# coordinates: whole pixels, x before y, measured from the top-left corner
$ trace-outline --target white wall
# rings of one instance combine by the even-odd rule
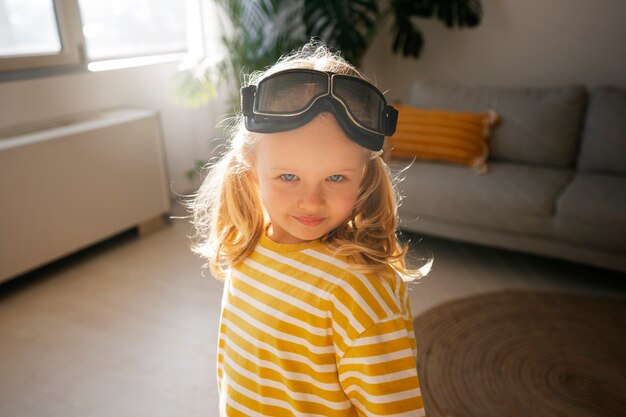
[[[219,101],[194,109],[183,108],[174,104],[172,98],[172,76],[176,73],[178,63],[171,62],[146,66],[99,72],[86,72],[17,81],[0,82],[0,129],[12,126],[88,111],[121,106],[129,106],[155,109],[160,112],[172,193],[189,193],[197,188],[198,182],[191,183],[183,176],[196,159],[209,159],[209,141],[222,133],[214,127],[219,116],[223,111],[223,106]]]
[[[389,90],[388,98],[406,100],[411,80],[417,78],[467,84],[526,86],[554,86],[570,84],[581,84],[589,87],[604,84],[626,87],[626,0],[482,0],[484,13],[482,25],[472,29],[449,29],[439,20],[425,19],[417,21],[425,40],[425,46],[418,60],[406,59],[391,53],[392,38],[388,28],[382,28],[365,58],[362,67],[366,74],[376,78],[379,86]]]

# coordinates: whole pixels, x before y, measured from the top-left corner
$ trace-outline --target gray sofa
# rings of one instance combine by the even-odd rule
[[[407,104],[415,107],[473,111],[495,110],[502,120],[493,130],[490,140],[489,174],[479,175],[467,167],[437,162],[415,161],[403,174],[404,179],[399,186],[404,198],[399,209],[401,228],[414,232],[569,260],[626,272],[626,91],[603,86],[587,92],[583,87],[543,88],[511,88],[450,85],[432,82],[415,81]],[[407,161],[390,160],[392,168],[399,169],[407,165]]]

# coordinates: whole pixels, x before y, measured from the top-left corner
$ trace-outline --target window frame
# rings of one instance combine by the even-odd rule
[[[83,23],[78,0],[49,0],[53,3],[62,50],[55,53],[46,53],[18,56],[0,56],[0,82],[42,77],[54,75],[84,71],[98,71],[147,65],[171,61],[179,61],[190,55],[197,55],[201,49],[205,49],[204,31],[201,16],[203,4],[207,0],[184,0],[190,8],[187,16],[198,16],[198,21],[187,22],[188,27],[192,27],[194,32],[201,36],[199,43],[193,41],[188,32],[187,45],[187,50],[174,53],[170,52],[160,52],[148,55],[137,55],[122,57],[113,57],[101,60],[89,60],[87,55],[86,42],[83,33]]]
[[[84,38],[82,32],[82,26],[80,13],[77,0],[52,0],[55,13],[61,46],[61,52],[20,56],[4,56],[0,57],[0,73],[35,70],[40,70],[46,68],[71,67],[82,66],[87,65],[84,50]]]

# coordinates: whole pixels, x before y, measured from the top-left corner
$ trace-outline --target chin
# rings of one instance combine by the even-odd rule
[[[294,235],[293,234],[294,238],[298,239],[302,241],[311,241],[316,240],[320,238],[326,234],[324,233],[302,233],[304,234]]]
[[[295,239],[302,241],[312,241],[320,238],[326,235],[327,231],[323,230],[311,230],[309,231],[292,231],[294,232],[289,234]]]

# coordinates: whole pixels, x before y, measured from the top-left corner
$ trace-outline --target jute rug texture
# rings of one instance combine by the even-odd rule
[[[626,416],[626,299],[521,291],[506,291],[451,301],[426,312],[414,320],[418,352],[418,366],[427,415],[431,417],[490,417],[543,416],[594,417]]]

